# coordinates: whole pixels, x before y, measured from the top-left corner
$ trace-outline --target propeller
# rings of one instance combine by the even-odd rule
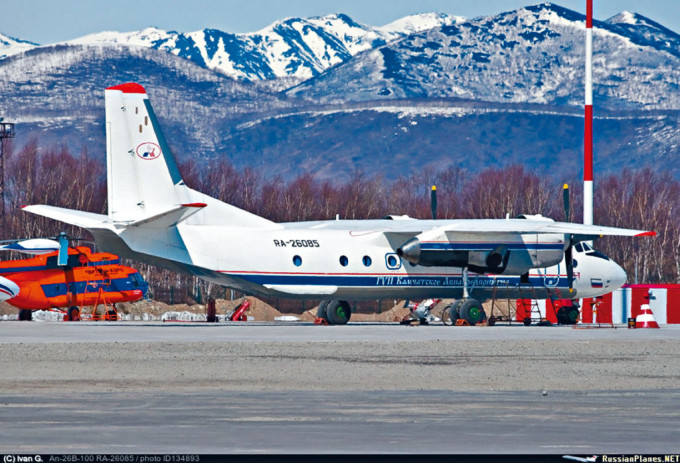
[[[565,250],[565,259],[569,290],[571,294],[573,291],[573,242],[574,236],[569,234],[569,240],[567,248]],[[565,221],[570,223],[570,203],[569,186],[565,183],[563,187],[563,202]]]
[[[437,219],[437,192],[436,185],[433,185],[431,189],[431,203],[432,219],[435,220]]]

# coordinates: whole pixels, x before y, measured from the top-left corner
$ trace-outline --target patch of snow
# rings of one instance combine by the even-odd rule
[[[198,314],[186,311],[179,312],[173,311],[169,311],[171,312],[166,312],[161,315],[160,319],[165,322],[166,321],[206,321],[206,314]]]
[[[635,13],[625,10],[618,14],[604,21],[611,24],[622,24],[637,25],[639,24],[638,15]]]
[[[53,311],[37,310],[33,311],[32,318],[35,321],[41,322],[50,321],[54,322],[63,320],[64,314],[63,312]]]
[[[454,16],[442,13],[427,13],[411,15],[396,20],[386,25],[376,28],[383,32],[396,34],[400,35],[416,33],[442,26],[465,22],[466,18],[459,16]]]
[[[39,46],[38,44],[23,40],[14,38],[0,33],[0,59],[19,54]]]

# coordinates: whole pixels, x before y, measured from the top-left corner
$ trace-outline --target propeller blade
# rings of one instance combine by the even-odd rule
[[[569,292],[572,293],[573,291],[573,241],[571,235],[569,238],[569,245],[565,251],[565,259],[566,267],[568,282]]]
[[[437,186],[433,185],[431,191],[431,203],[432,219],[436,220],[437,218],[437,194],[436,187]]]
[[[569,188],[568,184],[564,184],[563,191],[563,203],[565,216],[565,220],[566,222],[570,222],[570,203]]]

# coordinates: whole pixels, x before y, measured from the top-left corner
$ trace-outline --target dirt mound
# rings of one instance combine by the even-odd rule
[[[316,318],[317,310],[318,310],[318,306],[316,306],[311,309],[306,311],[299,315],[295,315],[299,317],[301,321],[309,322],[313,322]]]
[[[229,315],[245,300],[250,301],[250,307],[245,311],[246,316],[251,317],[255,321],[273,321],[275,317],[278,317],[282,315],[279,311],[270,305],[252,296],[249,296],[233,300],[216,299],[216,309],[218,315]]]

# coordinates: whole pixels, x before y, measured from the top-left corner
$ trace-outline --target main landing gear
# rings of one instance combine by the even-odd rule
[[[467,298],[467,299],[458,300],[446,307],[442,313],[442,319],[445,324],[452,324],[450,325],[463,324],[473,326],[479,323],[486,321],[487,317],[481,303],[474,299]]]
[[[445,308],[442,314],[442,320],[446,324],[446,313],[452,325],[465,324],[473,326],[486,320],[486,314],[481,303],[477,300],[469,297],[468,284],[468,267],[462,268],[463,290],[463,299],[458,300]]]
[[[317,321],[324,322],[329,325],[343,325],[347,324],[351,316],[351,306],[347,301],[333,300],[325,300],[320,303],[317,312]]]

